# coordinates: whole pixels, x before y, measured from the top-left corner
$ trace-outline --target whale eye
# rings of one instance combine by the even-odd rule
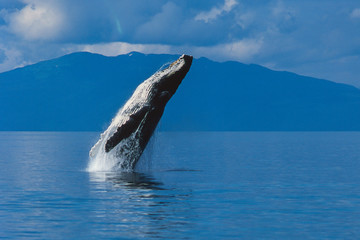
[[[155,106],[165,106],[167,102],[168,102],[171,97],[172,96],[170,92],[166,91],[163,91],[159,93],[153,100],[152,105]]]
[[[162,91],[164,92],[161,92],[159,97],[160,99],[164,99],[165,101],[165,99],[169,100],[171,98],[171,94],[167,91]]]

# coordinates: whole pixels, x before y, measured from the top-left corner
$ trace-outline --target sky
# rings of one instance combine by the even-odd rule
[[[300,1],[288,0],[133,0],[0,0],[0,72],[79,51],[87,51],[112,56],[135,51],[150,53],[192,54],[196,57],[206,57],[215,61],[224,61],[233,60],[248,64],[252,63],[261,65],[272,69],[289,71],[304,75],[350,84],[360,87],[360,0],[326,0],[321,1],[305,0]]]

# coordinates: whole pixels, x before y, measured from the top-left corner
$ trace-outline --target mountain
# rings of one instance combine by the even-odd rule
[[[204,58],[194,59],[191,69],[176,93],[167,106],[160,125],[160,130],[169,131],[334,131],[360,131],[360,90],[352,86],[303,76],[287,72],[274,71],[257,65],[248,65],[236,62],[215,62]],[[0,74],[0,131],[101,131],[106,128],[117,111],[131,95],[135,87],[164,65],[176,59],[178,55],[146,55],[135,52],[115,57],[106,57],[101,55],[82,52],[71,54],[55,59],[42,62]]]

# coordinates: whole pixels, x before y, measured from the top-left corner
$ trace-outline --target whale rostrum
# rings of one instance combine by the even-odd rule
[[[157,72],[138,86],[130,98],[119,111],[106,131],[102,133],[99,140],[90,151],[90,157],[94,159],[99,158],[112,158],[112,168],[118,168],[124,170],[133,170],[151,137],[164,111],[166,105],[176,91],[178,87],[189,70],[192,63],[192,56],[186,55],[182,55],[179,59],[175,61],[165,69]]]

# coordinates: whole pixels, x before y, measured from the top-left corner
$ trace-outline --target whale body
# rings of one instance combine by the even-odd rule
[[[189,70],[192,62],[192,56],[186,55],[182,55],[180,58],[171,64],[165,69],[157,72],[138,86],[130,98],[119,111],[106,131],[102,133],[99,140],[92,148],[90,152],[90,158],[89,171],[95,171],[114,170],[118,169],[123,170],[133,170],[151,137],[164,111],[166,104],[174,94]]]

